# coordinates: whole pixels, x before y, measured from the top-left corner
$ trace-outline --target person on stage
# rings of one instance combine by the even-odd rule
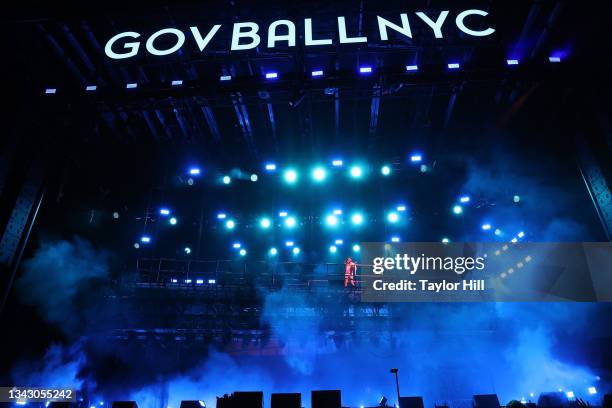
[[[349,283],[354,287],[355,285],[355,277],[357,265],[356,264],[349,256],[345,262],[345,272],[344,287],[347,287]]]

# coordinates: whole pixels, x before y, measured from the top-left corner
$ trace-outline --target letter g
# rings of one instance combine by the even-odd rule
[[[124,32],[116,35],[111,38],[106,44],[104,49],[105,53],[109,58],[116,59],[122,59],[129,58],[135,56],[138,52],[140,44],[139,42],[133,42],[125,43],[123,47],[130,50],[129,52],[119,54],[114,52],[112,48],[116,41],[122,38],[127,37],[132,38],[136,38],[140,37],[140,34],[135,32]]]

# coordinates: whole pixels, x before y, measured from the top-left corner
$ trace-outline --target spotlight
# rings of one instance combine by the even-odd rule
[[[358,166],[354,166],[350,169],[350,173],[351,177],[356,179],[361,177],[363,173],[362,168]]]
[[[119,213],[117,212],[113,212],[113,217],[114,219],[118,219],[119,217]]]
[[[138,84],[136,83],[127,83],[126,85],[126,89],[133,89],[137,88]]]
[[[397,213],[395,212],[390,212],[387,217],[388,221],[392,223],[396,223],[399,219],[399,217]]]
[[[360,252],[360,248],[361,249],[360,245],[356,244],[354,244],[352,248],[353,252]]]
[[[219,79],[221,81],[230,81],[232,78],[232,76],[230,75],[221,75]]]
[[[181,86],[183,83],[183,81],[181,80],[173,80],[171,83],[172,86]]]
[[[354,225],[361,225],[363,222],[363,215],[359,213],[356,213],[352,215],[351,220]]]
[[[411,72],[418,71],[418,66],[416,65],[408,65],[404,68],[406,68],[406,71]]]
[[[231,183],[231,179],[229,175],[228,177],[227,175],[222,178],[222,180],[223,184],[227,185]]]
[[[396,211],[402,212],[406,211],[406,206],[402,205],[398,206],[396,209],[398,210]]]
[[[87,86],[86,86],[85,90],[91,92],[91,91],[95,91],[97,90],[97,86],[95,85],[89,85]]]
[[[189,169],[189,174],[192,175],[200,175],[201,171],[199,168],[195,167]]]
[[[135,244],[134,242],[134,247],[135,249],[139,249],[140,247],[140,245],[137,241]]]
[[[186,279],[185,278],[184,283],[188,284],[192,283],[192,280],[190,279]]]
[[[298,175],[296,171],[292,169],[288,169],[290,170],[285,171],[284,176],[285,181],[290,184],[292,184],[296,182],[298,177]]]
[[[335,167],[342,167],[343,165],[343,161],[339,159],[335,159],[332,161],[332,165]]]
[[[593,395],[597,393],[596,387],[592,386],[588,387],[588,393],[591,395]]]
[[[420,163],[422,160],[422,155],[420,154],[412,154],[410,157],[410,161],[413,163]]]
[[[338,218],[334,215],[328,215],[326,218],[326,224],[329,226],[333,227],[337,225],[338,223]]]
[[[176,225],[177,223],[177,218],[173,217],[172,216],[169,220],[169,223],[172,225]]]
[[[453,206],[452,210],[454,214],[459,215],[463,213],[463,210],[462,206],[458,205],[454,205],[456,206]]]
[[[518,238],[523,238],[525,235],[526,234],[522,231],[521,231],[517,234]]]
[[[178,280],[174,278],[172,278],[171,281],[171,283],[178,283]]]
[[[187,184],[191,186],[194,184],[194,179],[190,177],[190,178],[187,179]]]
[[[278,73],[276,72],[269,72],[265,74],[265,78],[268,79],[274,79],[278,78]]]
[[[520,62],[516,59],[508,59],[507,61],[507,65],[511,66],[512,65],[518,65],[519,63]]]
[[[268,171],[275,171],[277,167],[276,164],[272,163],[266,163],[265,168]]]
[[[57,90],[56,88],[48,88],[46,89],[45,90],[45,94],[54,94],[58,91]]]
[[[372,73],[372,67],[368,66],[363,66],[359,68],[359,73],[362,74],[367,74]]]
[[[519,240],[515,237],[514,236],[511,240],[511,243],[517,243],[518,241]]]
[[[487,223],[481,226],[482,230],[487,231],[491,229],[491,225]]]
[[[143,243],[149,243],[151,242],[151,238],[149,236],[145,235],[143,235],[140,240]]]
[[[459,200],[462,203],[466,203],[470,202],[470,197],[468,196],[461,196]]]
[[[292,241],[286,241],[285,244],[285,246],[289,247],[293,247],[294,246],[294,242]]]
[[[332,253],[336,253],[337,251],[337,247],[335,245],[331,245],[329,248],[329,251]]]
[[[258,175],[256,174],[251,174],[250,179],[253,182],[257,182],[258,180]]]
[[[502,231],[499,229],[495,229],[494,233],[496,236],[500,236],[502,235]]]
[[[395,242],[400,242],[400,238],[396,236],[395,236],[391,238],[391,242],[397,243]]]
[[[218,213],[217,215],[217,219],[225,219],[227,215],[224,213]]]
[[[287,217],[285,221],[285,225],[289,228],[291,228],[295,227],[297,223],[295,218],[293,217]]]
[[[458,69],[460,68],[460,64],[458,63],[448,63],[448,65],[447,65],[449,69]]]
[[[247,253],[248,252],[244,249],[240,249],[239,253],[241,257],[242,256],[245,256]]]
[[[318,77],[323,76],[324,72],[321,70],[314,70],[316,71],[312,71],[311,74],[312,77]]]
[[[576,396],[575,395],[573,391],[568,391],[567,390],[566,395],[568,399],[572,399]]]
[[[340,215],[342,214],[342,210],[340,209],[334,209],[333,212],[334,215]]]
[[[260,221],[260,226],[265,229],[268,229],[271,225],[271,220],[268,218],[262,218]]]
[[[170,214],[170,210],[166,208],[161,208],[159,212],[161,213],[159,214],[165,216]]]
[[[554,63],[559,63],[561,62],[561,58],[557,56],[550,56],[549,58],[549,62]]]
[[[230,230],[234,229],[235,227],[235,221],[231,220],[228,220],[225,224],[226,228]]]
[[[273,248],[270,248],[269,253],[272,257],[273,256],[277,255],[278,251],[275,247],[271,247]]]
[[[233,243],[232,247],[235,249],[237,249],[241,248],[241,244],[238,242],[234,242],[236,243]]]
[[[287,217],[288,213],[287,211],[281,211],[280,213],[279,211],[279,216],[282,217]]]
[[[387,176],[391,174],[391,168],[388,166],[386,165],[382,167],[381,170],[382,175]]]
[[[514,195],[513,198],[513,202],[515,203],[519,203],[520,201],[520,196],[518,195]]]
[[[318,182],[319,182],[323,181],[326,177],[326,172],[324,168],[320,167],[317,167],[313,170],[312,175],[313,179]]]
[[[184,250],[184,251],[186,254],[190,254],[191,253],[191,249],[189,247],[185,247]]]
[[[441,242],[445,244],[446,244],[450,243],[450,239],[445,237],[443,238],[442,238]]]
[[[204,280],[202,279],[197,279],[196,282],[196,284],[200,285],[204,283]]]
[[[298,255],[300,252],[301,251],[299,247],[294,247],[292,250],[292,251],[294,255]]]
[[[208,279],[208,284],[216,284],[216,279]]]

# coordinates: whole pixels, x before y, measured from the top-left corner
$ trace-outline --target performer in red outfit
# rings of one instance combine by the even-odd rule
[[[347,287],[349,282],[354,288],[355,284],[355,277],[357,265],[349,256],[345,262],[345,274],[344,287]]]

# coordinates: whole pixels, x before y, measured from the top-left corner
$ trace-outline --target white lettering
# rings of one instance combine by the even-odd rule
[[[441,12],[435,22],[428,17],[427,15],[422,12],[416,12],[417,16],[421,18],[425,23],[431,27],[433,31],[436,38],[443,38],[442,30],[442,26],[445,21],[449,13],[450,12],[445,10]]]
[[[347,37],[345,17],[342,16],[338,17],[339,39],[339,43],[362,43],[367,42],[367,37]]]
[[[320,39],[314,40],[312,30],[312,19],[308,18],[304,19],[305,33],[305,46],[328,45],[332,45],[332,39]]]
[[[149,38],[146,43],[146,47],[147,51],[153,55],[161,56],[168,55],[176,51],[181,48],[185,41],[185,36],[183,32],[177,29],[171,28],[167,28],[158,31],[153,34]],[[154,41],[160,36],[166,34],[172,34],[177,37],[177,41],[175,45],[168,49],[164,50],[160,50],[154,47]]]
[[[233,29],[231,45],[231,50],[244,50],[256,48],[259,44],[261,40],[259,35],[257,34],[259,27],[256,23],[250,22],[246,22],[244,23],[236,23],[233,25]],[[247,44],[240,44],[240,38],[251,38],[251,42]],[[241,28],[246,28],[249,30],[243,32]]]
[[[215,24],[203,39],[198,28],[194,26],[191,26],[190,29],[192,33],[200,51],[202,52],[206,47],[220,28],[222,26],[219,24],[216,25]]]
[[[136,38],[140,37],[140,34],[136,32],[123,32],[112,37],[106,44],[104,49],[105,53],[109,58],[116,59],[122,59],[129,58],[136,55],[138,52],[140,44],[139,42],[135,42],[125,43],[123,47],[130,50],[129,52],[120,54],[113,52],[112,48],[116,41],[122,38],[128,37],[131,38]]]
[[[274,48],[277,41],[287,41],[289,47],[294,47],[296,43],[296,32],[295,25],[292,21],[288,20],[279,20],[274,22],[269,26],[268,33],[268,48]],[[281,35],[276,34],[276,30],[279,25],[283,25],[287,27],[287,34]]]
[[[410,27],[407,14],[403,13],[400,15],[402,26],[399,26],[377,15],[378,24],[380,35],[381,41],[388,41],[387,27],[402,34],[412,39],[412,35]]]
[[[485,17],[489,14],[484,11],[476,9],[470,9],[462,12],[457,16],[456,20],[456,24],[458,28],[466,34],[478,37],[492,35],[495,31],[495,29],[488,27],[487,29],[478,31],[472,30],[466,27],[464,23],[464,19],[468,16],[473,15],[477,15]]]

